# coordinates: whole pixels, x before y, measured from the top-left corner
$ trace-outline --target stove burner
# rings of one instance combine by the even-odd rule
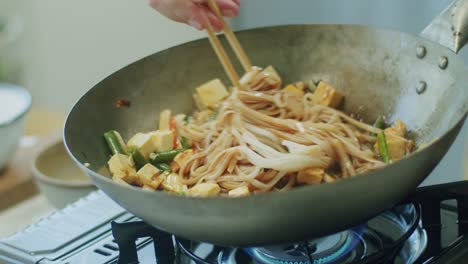
[[[256,260],[261,263],[269,264],[272,263],[285,264],[320,263],[328,263],[335,262],[345,256],[357,246],[361,239],[361,235],[366,227],[364,225],[359,227],[336,234],[317,239],[310,240],[301,244],[295,244],[257,248],[244,249]]]
[[[368,221],[365,225],[359,226],[343,232],[302,243],[254,248],[239,249],[230,247],[222,247],[176,238],[178,249],[178,263],[215,264],[241,263],[264,264],[321,264],[332,263],[336,264],[359,263],[387,263],[410,264],[420,257],[426,246],[427,242],[426,234],[420,223],[419,212],[414,205],[410,204],[397,207],[378,216]]]

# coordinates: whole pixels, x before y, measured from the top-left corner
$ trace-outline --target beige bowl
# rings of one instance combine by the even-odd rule
[[[70,157],[66,151],[62,139],[46,146],[39,151],[33,163],[32,170],[41,193],[45,196],[52,205],[58,208],[63,208],[68,204],[86,195],[92,191],[96,190],[96,188],[88,177],[77,166]]]

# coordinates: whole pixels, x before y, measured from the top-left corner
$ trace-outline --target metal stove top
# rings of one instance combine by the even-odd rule
[[[168,263],[167,258],[176,263],[311,263],[306,259],[296,262],[280,262],[267,256],[278,256],[278,250],[284,250],[289,256],[296,254],[304,254],[300,244],[244,249],[226,248],[175,238],[169,235],[162,237],[163,232],[147,226],[136,217],[127,212],[99,190],[63,209],[50,214],[36,223],[9,237],[0,240],[0,264],[46,264],[65,263],[69,264],[88,263],[129,263],[138,257],[139,263]],[[411,230],[405,241],[395,254],[399,256],[385,262],[387,263],[468,263],[468,239],[462,234],[467,234],[468,196],[468,183],[456,183],[429,187],[420,189],[411,201],[419,202],[420,207],[409,204],[398,207],[377,217],[377,221],[370,220],[364,229],[357,228],[318,240],[312,240],[306,243],[305,250],[310,255],[324,245],[329,245],[322,251],[345,248],[346,243],[362,239],[366,236],[372,240],[378,227],[384,224],[394,223],[383,229],[386,234],[375,240],[378,246],[382,247],[382,240],[406,236],[404,230]],[[132,233],[132,239],[126,241],[130,246],[119,257],[119,242],[114,239],[111,221],[116,234],[116,229],[122,227],[125,233]],[[384,263],[371,258],[364,261],[346,261],[342,258],[331,263]],[[410,218],[405,218],[405,209],[407,214],[418,213],[417,223],[412,230]],[[351,249],[361,255],[363,250],[372,251],[371,247],[365,248],[356,245]],[[128,249],[136,244],[137,256],[128,256]],[[153,237],[158,237],[155,244],[146,232],[154,233]],[[317,258],[312,263],[325,263],[323,259]],[[174,254],[175,257],[159,258],[166,254]],[[376,247],[374,252],[383,252],[383,248]],[[458,204],[452,200],[447,203],[446,199],[457,199]],[[155,250],[157,253],[159,262],[156,261]],[[442,207],[440,201],[445,201]],[[387,243],[387,248],[393,243]],[[220,259],[220,254],[226,254]]]

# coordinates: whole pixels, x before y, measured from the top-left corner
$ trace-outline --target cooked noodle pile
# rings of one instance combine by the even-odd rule
[[[291,92],[281,86],[281,81],[278,76],[258,68],[255,68],[241,79],[242,89],[233,88],[230,94],[218,104],[216,110],[197,110],[189,120],[187,115],[177,115],[173,118],[176,125],[175,132],[179,140],[184,139],[191,149],[180,152],[170,164],[172,173],[160,173],[152,176],[150,181],[161,178],[156,188],[196,196],[211,196],[218,195],[243,196],[251,193],[288,190],[298,185],[332,182],[368,171],[380,168],[386,165],[377,143],[379,133],[386,134],[386,150],[390,155],[388,162],[402,158],[395,153],[409,154],[413,146],[412,141],[405,138],[406,128],[402,121],[395,122],[394,126],[384,130],[375,126],[364,123],[326,104],[317,103],[312,92]],[[137,178],[132,184],[149,187]],[[395,146],[391,140],[403,143]]]

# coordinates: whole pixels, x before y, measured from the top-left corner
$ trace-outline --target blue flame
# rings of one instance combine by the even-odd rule
[[[274,259],[263,254],[259,253],[259,251],[254,248],[245,248],[244,251],[248,253],[253,258],[262,262],[262,264],[325,264],[332,263],[342,258],[351,252],[358,244],[360,240],[361,242],[361,237],[365,230],[366,225],[362,225],[351,229],[350,235],[345,242],[338,250],[331,254],[325,257],[318,259],[313,260],[312,263],[309,261],[293,261]]]

